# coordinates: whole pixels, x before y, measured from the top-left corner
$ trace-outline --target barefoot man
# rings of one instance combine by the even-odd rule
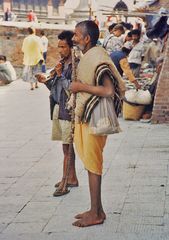
[[[73,40],[75,44],[79,47],[83,54],[83,56],[78,64],[77,75],[77,81],[71,83],[70,88],[72,92],[77,93],[76,96],[75,121],[76,121],[74,139],[76,148],[79,155],[84,164],[85,169],[88,171],[88,175],[90,194],[91,205],[89,211],[79,214],[74,217],[77,219],[72,225],[79,227],[85,227],[98,224],[102,224],[106,218],[105,212],[104,212],[101,199],[101,181],[103,158],[103,151],[106,141],[107,136],[97,136],[89,133],[89,127],[88,123],[84,122],[84,111],[89,103],[88,99],[95,96],[106,97],[113,96],[115,92],[120,94],[120,87],[121,89],[123,84],[121,81],[121,88],[120,85],[121,78],[110,58],[103,48],[96,45],[99,35],[99,30],[97,25],[92,21],[87,20],[77,24],[75,30]],[[96,77],[102,77],[102,85],[96,86]],[[105,69],[107,68],[110,70],[109,75]],[[112,78],[116,83],[116,87],[112,82]],[[98,69],[101,65],[101,69],[99,72]],[[96,76],[96,68],[97,70],[98,76]]]

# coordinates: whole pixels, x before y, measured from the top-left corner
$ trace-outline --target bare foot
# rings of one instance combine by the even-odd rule
[[[76,215],[75,218],[78,219],[82,219],[83,218],[90,213],[90,209],[89,211],[84,212]],[[101,217],[105,220],[106,219],[106,215],[104,211],[102,210],[100,213]]]
[[[104,220],[104,218],[100,215],[102,214],[98,215],[97,215],[91,212],[91,211],[87,211],[89,212],[85,213],[85,215],[83,215],[84,217],[78,220],[71,224],[74,226],[81,227],[86,227],[94,225],[103,224]]]

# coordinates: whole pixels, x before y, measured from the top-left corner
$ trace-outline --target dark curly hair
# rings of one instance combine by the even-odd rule
[[[66,41],[70,48],[74,47],[73,46],[73,41],[72,40],[74,33],[73,32],[68,30],[66,30],[62,31],[58,36],[58,39],[61,40],[66,40]]]

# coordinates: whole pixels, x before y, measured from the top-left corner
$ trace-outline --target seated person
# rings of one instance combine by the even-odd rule
[[[138,78],[139,78],[140,74],[140,72],[142,61],[144,57],[144,46],[142,42],[140,41],[141,35],[141,31],[137,29],[135,29],[131,31],[133,43],[132,41],[132,48],[131,52],[130,52],[128,57],[128,61],[135,77]]]
[[[124,29],[122,25],[120,24],[116,24],[114,27],[113,23],[109,28],[109,31],[110,33],[105,39],[103,43],[103,47],[105,48],[109,55],[112,51],[116,51],[121,50],[122,47],[124,42]],[[113,28],[110,28],[111,27],[113,26]]]
[[[127,42],[123,45],[122,50],[116,51],[112,51],[110,55],[111,58],[116,67],[122,77],[124,72],[126,76],[129,80],[131,82],[134,84],[136,89],[140,89],[141,87],[141,86],[136,79],[132,71],[128,62],[127,57],[131,50],[131,46],[129,42]]]
[[[11,21],[11,12],[9,8],[7,8],[7,9],[4,13],[4,21]]]
[[[157,85],[159,77],[159,73],[160,74],[164,59],[163,55],[162,57],[161,55],[158,59],[157,57],[156,64],[156,73],[154,75],[152,83],[149,87],[149,89],[148,89],[151,94],[152,98],[152,100],[151,104],[147,105],[146,104],[145,110],[140,121],[143,122],[149,122],[151,121],[152,111],[153,111],[154,99],[156,92]]]
[[[14,12],[12,12],[8,7],[7,9],[4,13],[3,20],[6,21],[15,21],[17,17]]]
[[[2,55],[0,55],[0,86],[5,85],[10,83],[14,80],[16,80],[16,74],[15,70],[9,61],[6,60],[6,56]]]

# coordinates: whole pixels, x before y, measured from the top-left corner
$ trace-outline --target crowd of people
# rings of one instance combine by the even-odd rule
[[[50,92],[50,109],[52,124],[52,140],[62,142],[63,152],[63,173],[60,181],[55,184],[55,189],[53,196],[58,197],[69,193],[71,187],[78,187],[79,183],[76,173],[75,164],[75,152],[73,146],[71,135],[73,134],[76,150],[80,157],[88,174],[88,179],[90,194],[90,207],[88,211],[76,215],[73,225],[79,227],[85,227],[98,224],[102,224],[107,217],[102,204],[101,193],[101,188],[103,164],[103,152],[107,138],[107,134],[97,135],[91,134],[89,122],[85,120],[86,113],[89,109],[90,115],[95,107],[94,101],[97,100],[96,105],[103,98],[110,98],[114,100],[115,110],[114,114],[118,116],[121,106],[122,95],[124,94],[124,82],[122,79],[124,73],[137,90],[141,88],[141,84],[139,82],[140,70],[145,58],[152,67],[159,67],[162,61],[157,62],[160,52],[160,48],[156,43],[155,39],[150,40],[142,33],[140,29],[133,29],[131,25],[128,30],[123,23],[111,24],[108,29],[108,33],[103,42],[103,46],[98,46],[99,34],[99,22],[95,21],[88,20],[80,22],[76,25],[74,32],[70,31],[62,31],[58,36],[58,50],[61,59],[56,64],[49,74],[45,74],[47,57],[48,41],[44,31],[41,31],[41,37],[36,35],[35,29],[31,27],[28,28],[28,36],[23,40],[22,50],[24,54],[24,59],[23,80],[30,83],[32,90],[38,87],[38,82],[45,84]],[[82,57],[73,59],[72,52],[73,44],[82,52]],[[6,58],[0,57],[0,70],[5,66]],[[3,81],[9,82],[11,78],[7,70]],[[73,98],[73,106],[68,108],[68,100]],[[77,69],[77,74],[71,74]],[[2,75],[0,75],[0,80],[2,80]],[[75,75],[77,79],[74,82]],[[72,121],[71,115],[74,117]]]
[[[127,79],[134,85],[135,89],[144,89],[144,85],[151,85],[146,89],[153,89],[153,93],[151,92],[152,97],[152,101],[150,106],[146,106],[144,111],[141,117],[141,122],[150,122],[153,108],[153,104],[157,81],[149,83],[148,80],[143,83],[142,80],[142,74],[146,65],[147,70],[150,69],[154,73],[158,67],[159,63],[159,59],[163,59],[163,49],[166,41],[165,38],[155,37],[153,35],[149,37],[144,28],[142,29],[141,25],[136,24],[135,28],[132,24],[127,24],[123,22],[117,24],[113,23],[108,27],[108,33],[105,38],[103,42],[103,46],[111,58],[119,72],[123,76],[125,80]],[[156,33],[160,32],[158,30]],[[155,78],[158,79],[158,76]],[[153,86],[152,88],[151,83]]]

